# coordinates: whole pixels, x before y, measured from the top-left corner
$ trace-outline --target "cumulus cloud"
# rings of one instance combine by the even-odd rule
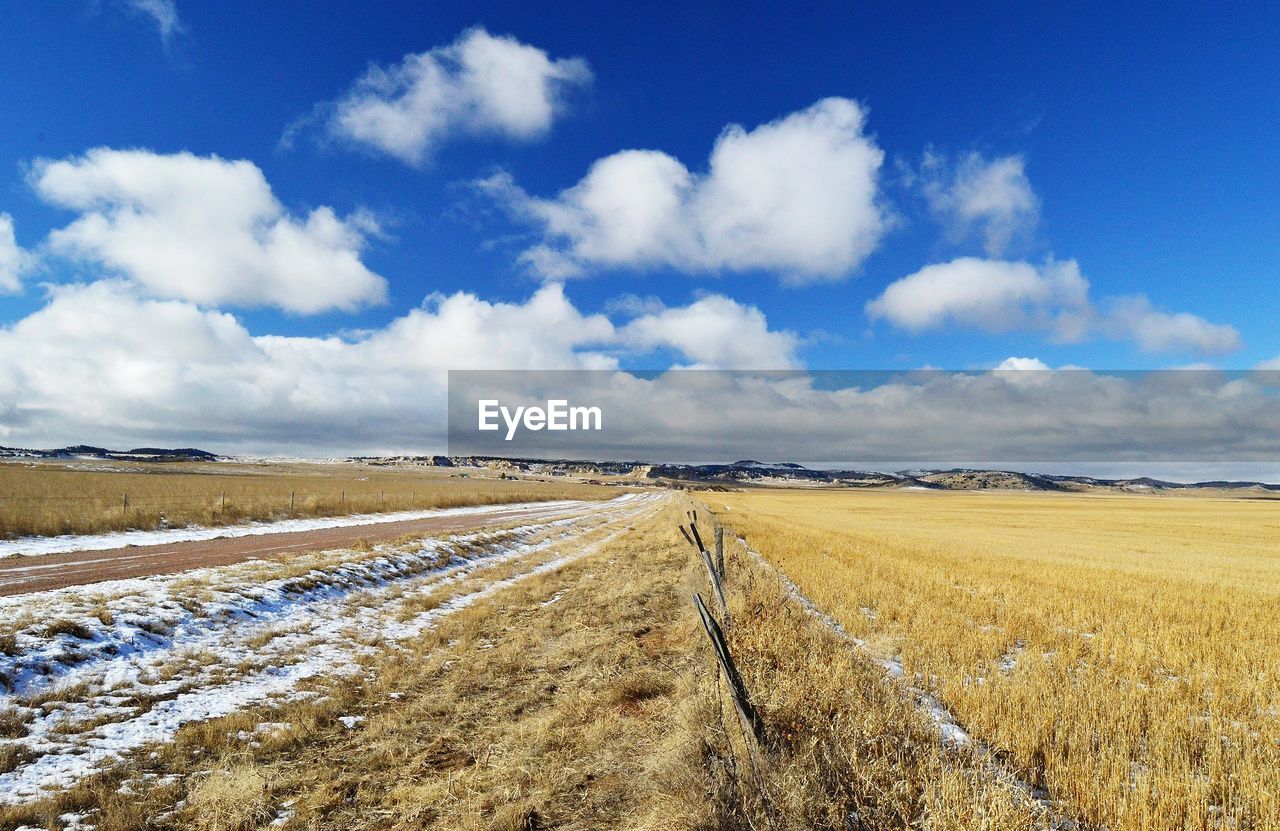
[[[411,447],[439,429],[447,369],[604,368],[615,365],[611,357],[581,348],[614,339],[613,325],[603,316],[581,314],[555,285],[545,287],[523,303],[491,303],[466,293],[435,297],[380,329],[349,337],[252,336],[232,314],[202,308],[184,301],[149,298],[125,281],[103,280],[92,283],[55,287],[47,306],[0,332],[0,423],[10,443],[60,444],[94,437],[122,442],[201,440],[219,446],[268,448],[309,447]]]
[[[372,65],[344,96],[321,110],[327,114],[327,130],[334,136],[415,165],[423,164],[437,145],[456,134],[494,134],[524,141],[547,134],[570,89],[587,85],[593,77],[586,62],[578,58],[551,59],[545,51],[507,36],[495,36],[478,27],[466,31],[452,44],[404,57],[399,64],[388,67]]]
[[[654,150],[625,150],[596,161],[581,182],[549,199],[530,196],[504,173],[479,184],[543,233],[543,242],[523,253],[523,260],[546,278],[561,279],[604,268],[638,269],[668,267],[697,272],[768,270],[800,283],[844,278],[875,249],[887,227],[886,213],[878,199],[878,176],[884,153],[864,131],[866,112],[856,101],[829,97],[810,107],[749,130],[739,125],[729,125],[715,141],[706,173],[695,173],[669,154]]]
[[[1074,260],[1058,262],[1050,259],[1043,264],[966,257],[928,266],[893,283],[866,305],[867,315],[915,333],[952,326],[997,333],[1016,331],[1041,331],[1059,342],[1079,342],[1091,336],[1133,341],[1145,352],[1192,352],[1218,355],[1241,348],[1238,331],[1228,325],[1211,323],[1190,313],[1167,313],[1154,309],[1144,296],[1105,298],[1099,305],[1089,297],[1090,286]]]
[[[995,369],[998,371],[1040,371],[1052,369],[1049,366],[1038,358],[1010,356],[1002,361]]]
[[[0,213],[0,295],[21,292],[21,276],[31,266],[32,256],[17,245],[12,217],[5,213]]]
[[[148,18],[155,24],[161,39],[166,47],[170,44],[175,36],[186,30],[181,20],[174,0],[119,0],[130,11]]]
[[[663,347],[676,349],[693,362],[688,368],[749,369],[790,369],[801,366],[795,353],[800,339],[792,332],[770,330],[764,314],[756,307],[744,305],[722,295],[707,295],[686,307],[649,309],[620,329],[620,338],[625,344],[642,350]]]
[[[225,450],[332,452],[440,449],[448,369],[613,369],[620,354],[645,355],[656,348],[674,352],[685,365],[720,366],[751,365],[788,355],[793,339],[787,334],[772,335],[759,311],[718,296],[702,298],[689,307],[654,309],[619,328],[607,316],[579,311],[559,284],[547,284],[521,302],[491,302],[466,292],[435,296],[383,327],[347,336],[307,337],[251,334],[234,315],[181,300],[153,298],[125,279],[54,286],[46,306],[0,332],[0,445],[53,446],[84,442],[107,444],[205,444]],[[744,334],[753,347],[717,344],[713,333]],[[691,332],[676,323],[713,327],[714,333]]]
[[[931,212],[944,226],[950,241],[955,244],[978,235],[988,256],[1000,256],[1017,239],[1033,231],[1039,220],[1040,205],[1025,171],[1025,160],[1020,154],[988,159],[977,153],[971,153],[953,164],[937,154],[927,153],[922,168],[923,190]]]
[[[163,155],[141,150],[97,148],[80,157],[58,161],[42,160],[33,165],[31,184],[45,201],[81,214],[72,224],[49,233],[48,245],[52,252],[104,267],[125,276],[155,296],[186,300],[205,305],[270,306],[305,314],[331,309],[351,310],[385,300],[386,282],[360,261],[367,237],[377,225],[364,213],[340,218],[331,207],[321,206],[300,217],[289,212],[274,195],[261,170],[252,163],[186,153]]]
[[[916,333],[952,324],[977,328],[991,333],[1033,328],[1047,328],[1068,337],[1080,328],[1080,317],[1088,308],[1088,284],[1074,261],[1048,262],[1041,267],[1023,262],[1006,262],[967,257],[928,266],[889,285],[880,296],[867,305],[867,314],[874,319],[885,319],[897,326]]]

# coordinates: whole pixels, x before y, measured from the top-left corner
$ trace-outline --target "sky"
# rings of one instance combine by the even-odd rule
[[[0,8],[0,446],[196,443],[224,451],[309,454],[428,449],[440,439],[446,369],[913,369],[1280,367],[1280,327],[1275,326],[1280,229],[1280,10],[1269,4],[1075,4],[1070,10],[1033,4],[618,4],[193,3],[188,0],[36,0]]]

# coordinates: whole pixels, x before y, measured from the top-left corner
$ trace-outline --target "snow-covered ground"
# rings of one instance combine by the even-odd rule
[[[367,525],[409,520],[479,515],[520,510],[554,512],[580,508],[591,503],[579,500],[559,500],[555,501],[483,505],[444,509],[422,510],[257,522],[226,526],[194,526],[144,531],[140,530],[87,535],[66,535],[50,537],[29,537],[0,541],[0,557],[20,555],[31,556],[78,551],[106,550],[129,546],[145,546],[205,540]],[[629,494],[615,498],[612,503],[624,501],[638,494]]]
[[[484,531],[359,552],[327,552],[278,563],[256,561],[165,576],[103,583],[0,600],[0,618],[16,635],[0,657],[0,668],[11,689],[0,696],[0,710],[25,718],[27,735],[12,740],[26,761],[0,777],[0,805],[29,801],[78,780],[144,745],[169,740],[183,724],[228,714],[244,707],[310,695],[298,686],[309,677],[362,672],[357,659],[419,634],[441,619],[519,581],[556,568],[591,551],[622,523],[647,510],[658,496],[645,496],[587,505],[569,516],[530,521],[515,529]],[[413,600],[463,581],[459,595],[424,612]],[[484,574],[506,563],[517,571],[485,582]]]

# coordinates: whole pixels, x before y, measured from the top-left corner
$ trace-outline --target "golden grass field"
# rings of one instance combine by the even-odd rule
[[[98,831],[150,828],[215,830],[534,829],[969,831],[1264,829],[1280,827],[1280,655],[1280,502],[1237,498],[808,490],[675,494],[649,514],[562,540],[538,559],[573,549],[590,553],[455,613],[413,640],[362,657],[355,678],[314,678],[315,698],[259,707],[182,728],[175,741],[149,748],[47,799],[0,809],[0,829],[60,826],[58,816],[88,811]],[[781,581],[728,535],[726,595],[730,612],[729,646],[764,723],[768,747],[751,753],[689,598],[698,591],[711,601],[705,570],[676,529],[697,506],[705,537],[716,518],[766,557],[865,646],[857,647],[802,609]],[[983,747],[946,744],[911,688],[933,692]],[[430,608],[531,565],[514,561],[438,587],[413,608]],[[377,554],[352,549],[271,565],[273,576]],[[906,678],[893,682],[872,657],[902,660]],[[1047,790],[1053,811],[1029,797],[1012,776]],[[0,717],[0,733],[20,735],[23,728]],[[357,727],[338,723],[342,714],[364,716]]]
[[[571,498],[610,498],[620,491],[572,480],[502,479],[499,471],[449,468],[380,466],[367,464],[261,463],[151,463],[25,460],[0,462],[0,539],[31,535],[52,535],[155,528],[164,525],[217,525],[255,520],[448,507]]]
[[[367,657],[355,678],[315,679],[316,698],[249,710],[183,728],[174,742],[158,746],[42,802],[0,809],[0,827],[57,827],[60,814],[90,810],[97,831],[156,829],[235,831],[264,828],[286,808],[283,830],[324,829],[348,831],[448,829],[511,831],[625,829],[650,831],[755,829],[1017,831],[1048,828],[1043,812],[966,751],[945,749],[928,720],[877,668],[794,604],[779,581],[736,546],[729,546],[726,591],[733,621],[727,637],[763,718],[771,747],[758,759],[748,752],[690,600],[691,592],[708,593],[705,571],[675,529],[693,503],[675,495],[659,510],[616,531],[623,531],[590,555],[513,587],[448,618],[413,642]],[[455,582],[421,602],[440,603],[469,586]],[[351,729],[338,722],[342,713],[365,717]],[[263,722],[286,726],[264,735],[254,729]]]
[[[1223,497],[832,491],[750,491],[706,495],[707,504],[875,654],[902,660],[907,678],[938,696],[968,730],[1023,778],[1043,787],[1085,827],[1123,831],[1179,829],[1266,829],[1280,827],[1280,501]]]

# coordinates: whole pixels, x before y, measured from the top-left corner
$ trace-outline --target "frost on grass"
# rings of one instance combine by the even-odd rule
[[[523,579],[554,569],[586,552],[582,545],[569,545],[584,533],[643,511],[651,497],[586,506],[574,515],[497,530],[377,547],[368,553],[332,552],[299,559],[314,566],[300,569],[295,562],[253,562],[175,575],[114,582],[0,600],[0,619],[26,623],[14,633],[14,648],[0,656],[7,691],[0,695],[0,715],[18,759],[14,769],[0,775],[0,804],[24,803],[71,784],[146,745],[171,739],[183,724],[226,715],[251,705],[288,701],[311,695],[301,687],[308,678],[362,672],[361,659],[418,635],[442,618]],[[483,582],[484,574],[508,562],[517,568],[513,575]],[[452,586],[458,590],[446,600],[435,597]]]

